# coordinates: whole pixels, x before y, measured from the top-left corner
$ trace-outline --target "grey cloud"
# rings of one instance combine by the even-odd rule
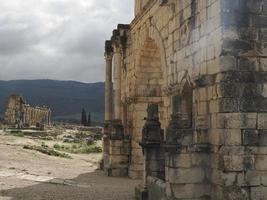
[[[41,0],[37,2],[36,0],[26,0],[22,1],[10,0],[7,2],[0,2],[0,9],[1,13],[0,22],[0,65],[1,69],[0,79],[28,79],[47,78],[65,80],[75,80],[89,82],[104,81],[104,61],[103,57],[104,45],[104,41],[110,37],[112,30],[116,27],[117,23],[129,23],[133,16],[133,1],[107,0],[48,0]]]

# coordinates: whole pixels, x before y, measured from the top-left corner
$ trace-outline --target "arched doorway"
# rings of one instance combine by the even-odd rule
[[[132,178],[142,178],[143,174],[143,153],[141,147],[139,143],[141,139],[142,131],[145,121],[144,119],[147,115],[147,106],[152,103],[159,105],[159,117],[162,118],[163,117],[162,110],[162,95],[163,77],[163,73],[161,61],[161,54],[160,49],[155,41],[151,38],[147,38],[140,49],[138,53],[138,58],[135,67],[135,73],[134,96],[134,102],[130,106],[130,110],[128,119],[133,119],[132,123],[131,132],[131,152],[130,161],[129,176]]]

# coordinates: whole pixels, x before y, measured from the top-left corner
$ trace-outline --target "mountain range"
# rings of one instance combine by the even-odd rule
[[[79,122],[81,118],[81,112],[83,108],[88,112],[91,112],[92,121],[97,122],[102,122],[104,114],[104,82],[92,83],[85,83],[73,81],[44,80],[12,80],[10,81],[0,81],[0,115],[3,116],[5,111],[7,102],[9,95],[14,94],[19,94],[23,95],[25,101],[29,104],[33,106],[48,106],[52,111],[54,120],[59,121],[74,121]]]

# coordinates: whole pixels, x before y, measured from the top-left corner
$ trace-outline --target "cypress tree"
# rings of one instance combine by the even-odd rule
[[[83,107],[81,115],[81,124],[85,126],[87,125],[87,118],[85,109]]]
[[[87,126],[91,126],[92,125],[91,122],[91,113],[89,111],[88,118]]]

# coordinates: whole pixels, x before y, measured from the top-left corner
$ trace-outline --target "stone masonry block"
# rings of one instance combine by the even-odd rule
[[[259,146],[264,147],[266,147],[267,145],[267,130],[259,130]]]
[[[231,129],[244,128],[248,128],[255,129],[256,127],[256,121],[257,117],[256,113],[219,113],[217,117],[217,127],[220,128],[227,128]]]
[[[247,7],[250,13],[261,14],[262,14],[263,10],[264,2],[266,0],[248,0],[247,3]],[[265,3],[266,5],[266,2]]]
[[[267,26],[267,16],[265,15],[252,15],[251,17],[252,25],[253,27],[266,28]]]
[[[210,186],[206,184],[175,184],[171,186],[174,193],[175,198],[180,199],[200,199],[205,196],[209,196],[210,194]]]
[[[237,173],[235,172],[227,172],[225,173],[220,173],[221,177],[220,178],[222,182],[225,186],[230,186],[235,184],[237,176]]]
[[[109,149],[109,154],[114,155],[120,155],[121,153],[121,148],[119,147],[114,147],[110,146]]]
[[[267,187],[260,186],[262,187],[252,187],[251,190],[251,199],[256,200],[265,200],[267,196]]]
[[[186,168],[190,168],[192,164],[191,163],[191,154],[187,154],[182,153],[178,154],[177,154],[170,157],[170,167],[173,168],[182,167]]]
[[[243,161],[243,156],[228,155],[224,155],[226,156],[223,156],[224,165],[223,169],[225,170],[223,171],[231,172],[235,172],[233,171],[239,172],[237,171],[242,171],[244,170]]]
[[[226,113],[234,112],[238,112],[239,110],[239,99],[233,98],[221,98],[219,101],[219,112]]]
[[[111,156],[110,157],[110,167],[113,168],[122,168],[127,167],[128,162],[129,160],[128,156],[113,155]]]
[[[127,168],[122,168],[124,169],[109,169],[108,175],[114,177],[123,177],[128,175],[128,171]]]
[[[205,177],[205,170],[201,168],[169,168],[169,175],[168,173],[169,178],[169,182],[172,183],[184,184],[191,183],[200,183],[204,181]]]
[[[242,141],[243,145],[252,146],[257,146],[259,143],[259,135],[257,130],[251,130],[247,129],[249,130],[243,130],[242,133]]]
[[[237,145],[235,146],[241,145],[242,141],[241,143],[241,135],[242,137],[241,130],[239,129],[224,129],[223,131],[224,139],[224,141],[223,139],[225,145],[233,146]]]
[[[267,129],[267,113],[259,113],[258,116],[258,121],[257,119],[258,124],[258,128],[261,129]]]
[[[209,164],[211,159],[209,155],[205,153],[192,153],[191,156],[191,160],[192,158],[191,162],[193,167],[200,167],[205,168],[203,167],[209,166]]]
[[[254,171],[254,170],[252,171],[248,171],[245,173],[239,173],[237,177],[237,181],[238,185],[243,186],[248,186],[246,185],[253,186],[260,186],[262,182],[261,180],[261,176],[265,175],[263,173],[259,171]]]
[[[221,129],[213,129],[209,134],[209,143],[213,145],[222,145],[224,142],[223,130]]]
[[[115,147],[122,147],[123,145],[123,141],[121,140],[110,140],[110,146]]]
[[[255,166],[256,170],[263,170],[263,171],[267,170],[267,155],[257,155],[256,158],[255,162]]]

